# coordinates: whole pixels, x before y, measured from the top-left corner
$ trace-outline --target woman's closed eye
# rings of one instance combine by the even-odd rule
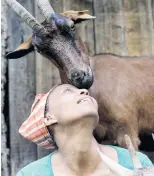
[[[64,92],[71,91],[71,90],[72,89],[68,88],[64,90],[66,91]]]
[[[62,92],[65,93],[71,92],[74,91],[70,88],[67,88]]]

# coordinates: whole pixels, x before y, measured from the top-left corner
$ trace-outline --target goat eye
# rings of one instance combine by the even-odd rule
[[[73,23],[70,27],[70,28],[73,32],[75,29],[75,25]]]
[[[41,54],[42,52],[36,47],[35,46],[36,51]]]

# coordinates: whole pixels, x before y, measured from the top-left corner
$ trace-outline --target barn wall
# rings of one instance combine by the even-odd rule
[[[7,144],[7,140],[8,130],[7,123],[6,119],[8,118],[7,114],[5,115],[4,116],[5,102],[6,94],[5,90],[6,82],[7,62],[6,57],[5,59],[5,54],[7,46],[7,36],[8,38],[7,29],[8,29],[6,13],[7,9],[7,5],[6,5],[3,0],[1,4],[2,9],[1,24],[1,38],[2,36],[1,45],[2,50],[1,55],[1,147],[2,153],[1,151],[2,163],[2,169],[1,171],[2,175],[9,176],[10,171],[9,158],[9,151],[10,151]]]
[[[86,0],[50,0],[53,7],[56,12],[62,12],[68,10],[80,10],[89,9],[89,13],[97,16],[97,20],[85,22],[77,26],[79,33],[90,56],[102,53],[111,53],[126,56],[154,56],[154,0]],[[24,139],[18,134],[18,130],[23,121],[27,118],[30,112],[30,108],[34,99],[36,93],[45,93],[52,87],[60,82],[59,73],[55,66],[48,60],[44,58],[38,53],[32,53],[18,60],[9,60],[8,63],[9,67],[8,67],[9,103],[8,109],[9,113],[9,123],[6,124],[4,120],[7,117],[2,116],[2,135],[4,142],[2,159],[4,164],[2,166],[5,171],[1,174],[7,176],[10,171],[10,176],[15,176],[18,170],[29,163],[48,154],[50,151],[42,149]],[[5,38],[6,34],[2,35],[4,45],[2,46],[3,54],[2,65],[4,65],[4,70],[7,70],[5,65],[6,61],[4,57],[5,52],[14,50],[24,40],[31,34],[31,29],[9,8],[3,8],[3,2],[2,4],[2,9],[4,12],[2,17],[5,19],[5,25],[1,27],[7,32],[8,42],[7,48],[6,49]],[[36,0],[19,0],[20,3],[39,20],[44,19],[36,5]],[[7,148],[6,143],[6,139],[10,139],[10,148]],[[154,153],[150,152],[150,157],[154,160]],[[4,102],[4,96],[2,96],[2,102]],[[6,131],[8,129],[9,135],[8,137]],[[8,156],[10,150],[10,160]]]

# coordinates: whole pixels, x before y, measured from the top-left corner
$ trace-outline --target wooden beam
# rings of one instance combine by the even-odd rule
[[[21,125],[28,117],[30,113],[31,106],[34,100],[35,94],[35,62],[34,53],[32,53],[20,59],[9,60],[9,115],[10,123],[9,121],[10,127],[10,135],[11,163],[11,176],[15,176],[18,171],[32,161],[36,160],[37,156],[36,145],[28,141],[18,134],[18,130]],[[15,13],[10,7],[8,13],[7,20],[8,18],[9,39],[8,50],[11,51],[15,49],[25,39],[31,34],[31,30]],[[19,1],[29,12],[34,13],[34,5],[33,0],[26,1]]]
[[[121,55],[127,55],[127,48],[125,44],[125,32],[123,15],[122,6],[123,8],[122,0],[109,0],[111,1],[102,0],[96,1],[98,0],[94,0],[94,14],[97,18],[95,21],[95,39],[96,45],[95,43],[96,49],[96,54],[105,53],[111,53]]]
[[[2,14],[1,21],[1,44],[2,48],[1,53],[1,152],[2,163],[1,168],[1,174],[7,176],[11,175],[10,174],[10,163],[9,159],[10,155],[9,156],[10,152],[7,139],[8,139],[8,135],[7,137],[9,130],[8,123],[6,123],[6,119],[8,119],[7,114],[4,114],[4,110],[6,105],[5,102],[6,102],[5,100],[7,96],[6,93],[7,91],[5,86],[7,82],[6,71],[7,73],[7,60],[5,57],[7,45],[8,31],[7,33],[8,28],[7,21],[7,7],[6,3],[2,0],[1,8],[2,10],[1,16]]]
[[[119,0],[112,0],[108,1],[104,0],[94,0],[94,15],[97,16],[97,20],[95,22],[95,27],[96,49],[96,54],[103,53],[111,53],[121,55],[136,56],[140,56],[144,55],[149,56],[154,56],[154,33],[152,11],[152,0],[145,1],[123,0],[125,1]]]

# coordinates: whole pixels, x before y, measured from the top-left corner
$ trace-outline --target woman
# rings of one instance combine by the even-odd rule
[[[126,168],[133,169],[133,164],[127,150],[119,147],[109,146],[102,145],[98,144],[93,136],[93,131],[97,124],[99,119],[98,112],[98,107],[97,103],[94,98],[90,97],[87,90],[83,89],[79,89],[67,84],[57,86],[52,89],[46,94],[37,96],[34,103],[32,107],[32,111],[30,116],[22,125],[19,130],[19,133],[28,139],[32,141],[45,148],[56,149],[57,147],[57,150],[49,155],[41,159],[30,164],[22,169],[18,172],[17,176],[60,176],[72,176],[109,175],[110,171],[102,161],[98,152],[98,148],[106,155],[116,162],[120,164]],[[151,162],[146,155],[139,153],[138,154],[143,166],[152,166]]]

